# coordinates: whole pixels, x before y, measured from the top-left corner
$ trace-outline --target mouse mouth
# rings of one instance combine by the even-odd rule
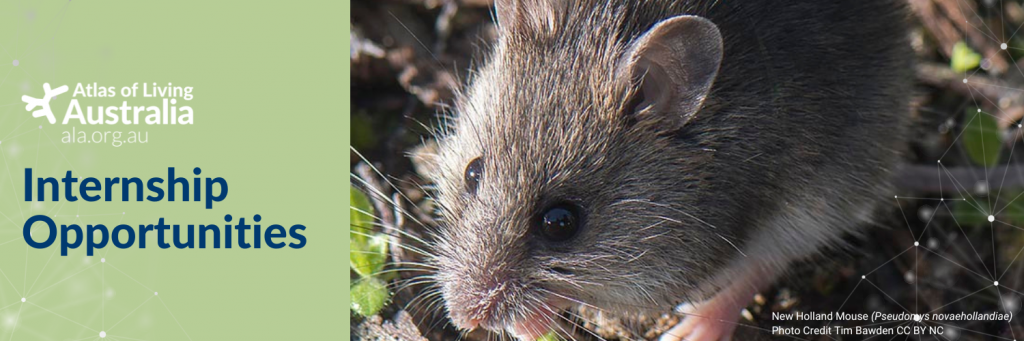
[[[545,303],[532,311],[528,312],[524,317],[517,319],[506,325],[505,330],[516,338],[522,341],[532,341],[536,340],[552,331],[557,325],[556,323],[559,316],[560,307],[564,302],[560,300],[547,299]]]

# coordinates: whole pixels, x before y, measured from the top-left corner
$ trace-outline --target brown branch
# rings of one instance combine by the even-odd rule
[[[975,74],[970,77],[968,83],[963,82],[964,76],[955,72],[945,65],[936,63],[919,63],[916,68],[917,77],[922,83],[939,88],[949,89],[970,98],[975,98],[978,104],[989,111],[993,111],[1001,128],[1005,128],[1024,117],[1024,90],[1015,84],[982,74]]]

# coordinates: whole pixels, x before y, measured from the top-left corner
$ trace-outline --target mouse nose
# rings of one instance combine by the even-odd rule
[[[500,320],[500,313],[506,309],[506,301],[513,286],[506,276],[492,276],[467,276],[447,294],[446,303],[452,323],[461,330],[469,330],[479,327],[487,329],[500,328],[492,324]]]
[[[477,318],[473,318],[465,316],[453,316],[452,319],[456,327],[462,330],[471,330],[475,328],[480,324],[481,320]]]

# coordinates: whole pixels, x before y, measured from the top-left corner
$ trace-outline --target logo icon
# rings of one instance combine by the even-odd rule
[[[33,112],[33,117],[41,117],[46,116],[48,120],[51,124],[55,124],[56,120],[50,108],[49,102],[54,97],[69,90],[67,84],[51,90],[49,83],[44,83],[43,86],[45,93],[43,98],[39,99],[26,95],[22,95],[22,101],[27,103],[26,108],[27,111],[31,111],[38,106],[42,108]]]

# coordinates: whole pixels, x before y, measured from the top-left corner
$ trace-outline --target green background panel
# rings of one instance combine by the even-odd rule
[[[101,330],[112,340],[337,339],[346,337],[348,307],[345,238],[348,135],[347,14],[344,2],[76,1],[0,1],[0,232],[0,340],[97,340]],[[23,222],[36,213],[54,216],[57,224],[133,224],[155,224],[161,216],[170,224],[223,224],[223,215],[248,218],[261,213],[263,226],[304,224],[307,244],[303,249],[158,249],[150,240],[146,249],[116,249],[109,245],[90,258],[82,247],[61,258],[58,244],[45,249],[28,248],[21,236]],[[31,166],[36,176],[61,177],[68,170],[81,177],[167,177],[167,167],[174,167],[177,174],[190,178],[192,167],[202,167],[202,177],[222,177],[229,182],[229,197],[206,210],[200,202],[120,202],[116,194],[114,202],[24,202],[23,169]],[[61,124],[76,83],[92,83],[119,88],[139,82],[193,86],[194,100],[177,102],[194,108],[194,126]],[[148,143],[113,146],[109,143],[62,144],[61,134],[72,129],[88,131],[148,131]],[[43,97],[42,84],[69,85],[69,91],[50,101],[57,123],[52,125],[26,111],[20,96]],[[77,98],[82,106],[158,105],[159,98]],[[47,231],[36,224],[37,239],[44,239]]]

